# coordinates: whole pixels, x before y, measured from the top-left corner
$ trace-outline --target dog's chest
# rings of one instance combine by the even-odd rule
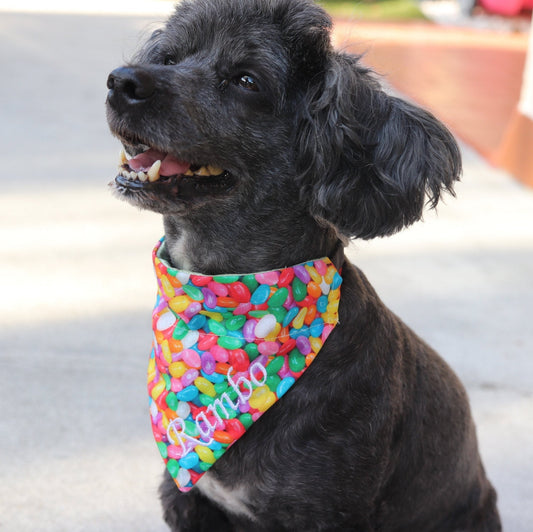
[[[215,478],[216,477],[208,472],[197,482],[196,486],[204,495],[218,504],[230,513],[238,515],[243,515],[253,520],[254,516],[248,506],[248,499],[246,486],[242,485],[231,488],[225,486]]]

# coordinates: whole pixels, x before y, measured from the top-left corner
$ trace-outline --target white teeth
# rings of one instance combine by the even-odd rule
[[[121,166],[127,163],[128,161],[124,148],[122,148],[119,155],[120,166]]]
[[[162,161],[158,160],[153,163],[151,167],[147,173],[148,179],[150,182],[154,182],[158,180],[160,176],[159,172],[161,166],[161,162]]]
[[[146,176],[148,175],[143,172],[139,172],[137,175],[138,178],[141,182],[145,182],[146,181],[148,177]]]

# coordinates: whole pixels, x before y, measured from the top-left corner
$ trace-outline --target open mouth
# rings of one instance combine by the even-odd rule
[[[115,179],[117,185],[126,189],[135,190],[153,189],[160,186],[172,184],[176,192],[181,189],[189,195],[193,188],[196,192],[213,193],[219,192],[228,187],[231,181],[229,172],[217,166],[210,164],[195,164],[177,159],[172,155],[147,146],[136,147],[135,151],[140,151],[136,156],[129,156],[123,148],[119,156],[119,172]]]
[[[131,181],[148,182],[153,183],[157,181],[162,180],[181,175],[189,177],[195,176],[200,177],[220,176],[224,173],[224,169],[211,165],[193,165],[187,162],[181,161],[169,154],[150,148],[134,157],[129,158],[123,148],[120,153],[119,172],[121,176]]]

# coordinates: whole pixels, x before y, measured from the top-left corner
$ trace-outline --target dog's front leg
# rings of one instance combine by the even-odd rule
[[[165,471],[165,477],[160,489],[161,499],[164,512],[164,519],[169,526],[172,532],[231,532],[233,529],[226,515],[223,511],[207,498],[201,494],[198,490],[194,489],[186,493],[179,491],[169,474]]]

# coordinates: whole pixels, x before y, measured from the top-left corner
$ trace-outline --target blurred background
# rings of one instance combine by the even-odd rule
[[[163,230],[159,216],[133,208],[113,198],[106,184],[115,177],[119,145],[108,132],[104,108],[107,74],[129,58],[138,43],[165,20],[173,3],[163,0],[0,0],[0,141],[2,160],[0,203],[0,531],[165,531],[156,490],[164,468],[150,434],[145,385],[150,342],[150,317],[156,291],[149,254]],[[468,388],[486,469],[499,494],[500,508],[506,532],[533,531],[533,204],[533,92],[531,47],[531,0],[394,0],[368,1],[330,0],[322,2],[334,17],[336,47],[363,55],[363,60],[381,74],[387,87],[433,111],[460,139],[465,172],[456,194],[410,229],[387,239],[352,243],[347,254],[365,272],[386,303],[444,356]]]

